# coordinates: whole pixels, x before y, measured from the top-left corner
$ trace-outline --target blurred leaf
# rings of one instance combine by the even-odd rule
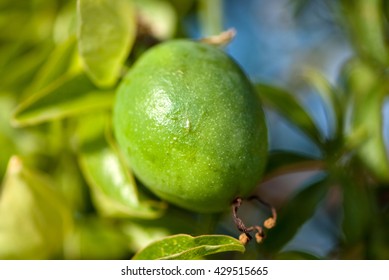
[[[383,108],[385,96],[389,89],[389,83],[385,80],[386,74],[381,72],[360,60],[354,59],[346,65],[344,74],[346,78],[346,90],[351,93],[349,103],[352,106],[351,111],[351,121],[348,134],[352,137],[351,141],[356,143],[355,135],[360,136],[358,151],[358,155],[375,177],[385,182],[389,182],[389,156],[385,145],[383,133]]]
[[[137,253],[133,258],[135,260],[145,260],[168,259],[173,260],[184,259],[188,260],[193,259],[197,259],[212,254],[229,251],[238,251],[243,253],[245,251],[245,247],[236,239],[229,236],[219,235],[205,235],[197,237],[193,237],[189,235],[181,234],[178,235],[170,236],[153,243]]]
[[[384,26],[385,26],[384,17],[382,9],[382,0],[358,0],[354,1],[342,0],[341,2],[343,10],[343,15],[347,22],[347,27],[349,30],[351,37],[354,41],[354,46],[361,55],[366,58],[372,59],[383,64],[383,65],[387,66],[389,62],[389,52],[386,44]]]
[[[152,36],[160,40],[166,40],[171,38],[174,36],[176,27],[177,20],[175,12],[173,7],[168,1],[162,0],[133,0],[134,4],[135,4],[140,21],[146,28],[148,32],[150,32]]]
[[[324,139],[313,120],[310,116],[294,96],[285,90],[274,86],[263,84],[256,84],[256,89],[259,96],[264,105],[270,107],[283,116],[295,126],[300,129],[315,143],[320,147]]]
[[[277,224],[269,233],[265,241],[262,245],[266,250],[273,252],[277,252],[292,239],[303,224],[312,217],[319,204],[324,198],[327,193],[328,189],[327,176],[306,186],[293,197],[279,212],[279,216],[277,220]]]
[[[77,64],[76,57],[76,38],[71,36],[68,40],[57,46],[50,55],[47,60],[43,66],[39,71],[36,76],[31,86],[28,87],[27,91],[33,93],[38,90],[42,89],[47,86],[54,81],[58,80],[62,76],[66,74],[72,74],[80,70]]]
[[[295,171],[297,169],[309,169],[311,170],[316,168],[321,168],[322,166],[320,159],[312,157],[311,155],[302,154],[289,151],[285,151],[270,151],[268,156],[268,160],[265,174],[267,175],[280,170],[281,169],[284,171],[289,168],[291,172]],[[285,173],[287,172],[282,172]]]
[[[0,145],[1,149],[0,156],[0,182],[1,182],[5,173],[9,160],[12,155],[16,153],[16,144],[14,139],[15,135],[9,123],[9,118],[11,114],[12,110],[14,106],[14,101],[11,95],[0,94]]]
[[[136,252],[150,244],[150,243],[171,235],[183,233],[190,234],[198,234],[198,230],[202,223],[203,222],[198,220],[198,215],[189,211],[185,211],[182,209],[174,207],[169,207],[161,217],[152,220],[138,219],[132,219],[127,221],[122,224],[122,229],[129,240],[130,246],[133,252]]]
[[[342,135],[343,131],[345,104],[346,100],[341,92],[330,84],[326,77],[317,70],[315,69],[308,69],[304,72],[307,82],[310,83],[315,88],[334,115],[335,123],[335,128],[332,137],[334,138],[338,137]],[[326,122],[329,122],[328,118]]]
[[[360,241],[365,237],[369,230],[372,219],[372,213],[370,205],[370,198],[365,186],[358,182],[353,178],[343,177],[345,178],[341,178],[341,182],[343,193],[343,201],[342,205],[343,209],[343,216],[342,225],[343,233],[345,238],[345,242],[349,244],[354,244]]]
[[[31,96],[20,104],[15,110],[12,121],[14,125],[21,126],[32,125],[51,120],[72,116],[91,111],[103,108],[108,108],[112,105],[114,93],[109,90],[98,90],[85,75],[82,73],[75,76],[69,77],[65,76],[56,82]]]
[[[61,43],[67,40],[71,37],[76,36],[77,30],[77,25],[76,4],[76,0],[71,0],[63,3],[63,5],[61,9],[58,13],[53,24],[53,38],[56,43]]]
[[[317,260],[320,258],[310,253],[299,251],[285,251],[276,255],[275,258],[277,260]]]
[[[58,187],[61,191],[69,206],[76,213],[82,213],[86,211],[90,205],[88,190],[78,166],[77,160],[74,155],[69,152],[62,151],[56,158],[56,168],[54,169],[53,176],[57,183]]]
[[[100,213],[105,216],[114,217],[122,217],[155,218],[161,215],[165,207],[165,203],[150,200],[139,196],[135,181],[129,170],[126,166],[115,148],[106,140],[107,116],[103,114],[83,118],[79,124],[77,134],[81,151],[79,157],[81,168],[90,186],[93,200]]]
[[[72,219],[70,210],[64,201],[60,193],[54,189],[51,182],[44,176],[25,167],[19,158],[13,156],[10,161],[5,179],[2,186],[0,201],[0,259],[46,259],[58,257],[62,253],[63,241],[65,234],[71,229],[72,223]]]
[[[77,6],[78,26],[78,35],[79,51],[87,73],[97,86],[102,87],[113,86],[119,77],[122,66],[130,51],[134,42],[136,34],[136,20],[135,13],[130,1],[126,0],[78,0]]]
[[[14,58],[6,60],[4,64],[0,62],[0,74],[1,80],[0,87],[0,91],[13,91],[18,93],[24,90],[27,85],[32,81],[35,75],[38,70],[42,65],[47,58],[53,46],[49,43],[44,42],[40,45],[37,45],[32,48],[27,50],[23,48],[19,49],[18,46],[15,46],[18,50],[15,50],[16,53]],[[9,54],[0,54],[3,56],[8,57]]]
[[[95,218],[85,218],[78,221],[73,232],[67,237],[65,245],[65,259],[78,260],[112,260],[123,259],[129,256],[129,250],[126,238],[117,226],[115,226],[101,219]]]

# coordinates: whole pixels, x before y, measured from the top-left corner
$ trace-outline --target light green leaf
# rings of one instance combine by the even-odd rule
[[[43,175],[28,169],[24,165],[18,157],[12,157],[10,161],[5,179],[2,187],[0,199],[0,259],[45,259],[58,257],[62,253],[64,236],[71,230],[72,224],[72,219],[70,210],[59,192],[53,188],[53,184],[48,178]]]
[[[259,97],[265,106],[267,106],[273,109],[284,117],[303,132],[316,144],[320,147],[324,141],[324,137],[310,116],[294,96],[290,93],[283,89],[269,85],[263,84],[256,84],[255,87],[257,91]]]
[[[84,218],[79,220],[71,234],[70,233],[65,243],[65,259],[78,260],[111,260],[123,259],[130,254],[126,238],[117,226],[114,224],[96,217],[91,217],[89,218]]]
[[[167,236],[183,233],[190,234],[202,234],[206,231],[201,231],[204,221],[200,219],[197,215],[192,212],[182,210],[182,209],[174,207],[169,207],[164,214],[159,218],[150,220],[142,219],[136,219],[128,220],[122,224],[122,229],[129,241],[129,245],[133,252],[139,251],[151,243]]]
[[[385,79],[385,74],[360,60],[354,59],[345,67],[346,89],[350,94],[348,103],[351,107],[351,116],[347,135],[351,143],[359,142],[360,144],[357,150],[359,156],[362,161],[377,179],[385,182],[389,182],[389,156],[386,147],[383,134],[383,109],[384,99],[389,89],[389,84]],[[360,137],[359,141],[355,137]]]
[[[2,91],[10,91],[21,92],[29,85],[44,62],[47,58],[52,48],[52,44],[48,42],[44,42],[39,45],[32,47],[32,49],[25,49],[16,45],[14,51],[14,55],[13,59],[4,60],[9,63],[3,64],[0,60],[0,74],[1,78],[0,89]],[[0,50],[0,55],[6,57],[10,54],[3,54]]]
[[[114,92],[109,90],[100,90],[94,86],[88,78],[82,73],[70,77],[64,76],[61,79],[33,95],[24,101],[15,109],[12,120],[13,125],[20,126],[32,125],[47,121],[76,115],[90,111],[111,107],[113,100]]]
[[[135,260],[153,260],[160,259],[169,260],[187,259],[185,260],[198,259],[207,255],[219,253],[221,252],[232,251],[244,252],[245,248],[238,240],[229,236],[221,235],[205,235],[197,237],[193,237],[189,235],[181,234],[167,237],[151,244],[136,254],[133,258]]]
[[[81,149],[79,157],[81,168],[90,186],[95,205],[102,215],[112,217],[129,217],[146,218],[150,219],[158,217],[162,214],[165,207],[164,203],[150,200],[139,195],[135,181],[132,175],[121,158],[116,148],[110,145],[106,138],[107,117],[102,114],[83,118],[78,127],[78,139]]]
[[[76,42],[76,38],[73,36],[61,44],[56,46],[56,47],[53,51],[37,74],[31,86],[26,90],[29,95],[47,86],[54,81],[58,80],[62,76],[66,74],[71,74],[75,73],[80,72],[81,68],[77,61]]]
[[[77,6],[78,26],[78,44],[81,57],[86,71],[95,84],[101,87],[108,87],[114,85],[119,77],[122,66],[130,51],[134,42],[136,33],[136,19],[134,11],[130,1],[126,0],[78,0]]]
[[[354,43],[353,45],[362,57],[366,57],[387,66],[389,62],[389,51],[386,45],[385,30],[385,23],[382,5],[383,0],[358,0],[354,1],[342,0],[341,3],[344,17],[347,22],[347,27]]]

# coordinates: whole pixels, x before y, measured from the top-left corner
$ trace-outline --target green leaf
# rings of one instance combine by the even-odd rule
[[[5,65],[1,62],[0,63],[0,74],[1,78],[0,91],[15,91],[18,93],[24,91],[27,85],[29,85],[34,78],[36,73],[40,68],[44,62],[47,58],[51,50],[52,46],[49,42],[45,42],[40,45],[34,46],[31,50],[27,50],[23,49],[19,50],[20,47],[16,46],[14,47],[17,49],[14,59],[9,59]]]
[[[351,116],[347,134],[350,142],[359,142],[360,144],[357,150],[358,155],[361,160],[377,179],[385,182],[389,182],[389,158],[384,140],[383,129],[383,111],[384,99],[389,89],[389,83],[385,80],[386,74],[369,65],[363,61],[355,59],[349,62],[346,66],[344,72],[346,80],[346,89],[350,94],[350,99],[348,103],[351,107]],[[356,136],[361,138],[357,141]]]
[[[79,72],[81,70],[77,62],[76,49],[76,38],[73,36],[55,48],[45,63],[39,71],[36,76],[31,86],[28,87],[27,92],[33,93],[47,86],[53,82],[57,80],[62,76],[66,74],[70,74]]]
[[[274,150],[269,153],[268,158],[265,175],[270,175],[278,172],[287,173],[288,169],[291,172],[298,170],[304,169],[308,169],[310,170],[315,169],[322,168],[322,163],[319,158],[315,158],[310,155],[301,154],[290,151],[282,151]]]
[[[13,125],[20,126],[33,125],[47,121],[76,115],[90,111],[112,107],[114,92],[109,90],[100,90],[94,86],[88,78],[82,73],[70,77],[64,76],[61,79],[26,99],[15,109],[12,120]]]
[[[292,239],[300,228],[308,219],[312,217],[319,204],[324,198],[328,190],[327,177],[324,177],[312,183],[305,187],[294,196],[279,212],[279,216],[277,220],[277,224],[269,233],[265,241],[262,245],[267,250],[273,252],[277,252],[282,249],[283,246]]]
[[[111,260],[123,259],[129,255],[129,251],[126,237],[124,235],[120,230],[118,226],[116,226],[108,221],[94,217],[84,218],[79,220],[71,234],[67,237],[65,245],[65,259],[78,260]]]
[[[319,257],[307,252],[299,251],[285,251],[276,255],[275,258],[277,260],[319,260]]]
[[[221,252],[232,251],[244,252],[245,248],[238,240],[229,236],[219,235],[205,235],[197,237],[193,237],[189,235],[181,234],[167,237],[151,244],[136,254],[133,258],[135,260],[154,260],[159,259],[170,260],[187,259],[185,260],[198,259],[207,255],[219,253]]]
[[[9,164],[6,176],[3,182],[0,199],[0,259],[45,259],[58,257],[62,252],[64,236],[68,233],[72,226],[72,219],[70,210],[59,192],[53,187],[53,183],[45,176],[29,169],[25,167],[21,160],[17,157],[12,157]]]
[[[343,0],[341,1],[344,17],[347,22],[347,27],[351,36],[354,41],[354,46],[361,56],[367,58],[372,59],[387,66],[389,62],[389,52],[386,46],[384,14],[382,8],[382,0],[359,0],[353,1]]]
[[[174,207],[169,207],[161,217],[152,220],[140,219],[136,219],[128,220],[122,224],[122,229],[129,241],[129,245],[133,252],[139,251],[151,243],[167,236],[183,233],[190,234],[200,234],[199,229],[203,223],[199,220],[197,215],[192,212],[182,210],[182,209]]]
[[[294,125],[306,134],[310,139],[320,147],[322,145],[324,138],[314,122],[310,116],[294,96],[290,93],[283,89],[268,85],[264,84],[256,84],[255,87],[260,98],[264,105],[269,107],[273,109],[284,117]]]
[[[130,1],[126,0],[78,0],[77,6],[78,26],[78,44],[81,57],[86,71],[95,84],[101,87],[108,87],[114,85],[119,77],[122,66],[130,51],[134,42],[136,33],[136,19],[134,11]]]
[[[141,196],[138,192],[134,178],[120,156],[117,149],[108,142],[106,133],[108,117],[103,114],[85,117],[81,120],[77,129],[78,141],[81,148],[79,158],[81,169],[90,186],[95,205],[99,211],[103,216],[114,217],[133,217],[151,219],[159,217],[165,208],[165,204]]]
[[[334,135],[331,137],[335,138],[339,136],[343,133],[344,126],[344,118],[345,104],[346,100],[343,95],[338,89],[331,85],[324,75],[318,71],[314,69],[306,69],[304,75],[308,83],[315,87],[327,106],[332,112],[334,114],[335,122]]]
[[[342,226],[345,242],[349,244],[354,244],[360,241],[366,237],[369,231],[371,223],[373,220],[373,214],[370,202],[370,195],[367,190],[365,185],[364,185],[352,178],[342,177],[341,180],[343,199],[342,207],[343,209],[343,215]]]

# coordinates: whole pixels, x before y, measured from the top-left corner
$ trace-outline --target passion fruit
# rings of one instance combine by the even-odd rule
[[[159,197],[178,206],[197,212],[213,212],[222,211],[229,207],[236,197],[247,197],[260,181],[266,161],[267,151],[267,132],[263,110],[250,82],[239,66],[222,49],[202,43],[183,39],[169,41],[152,47],[139,58],[122,81],[118,89],[113,114],[114,131],[119,145],[136,177],[148,188]]]

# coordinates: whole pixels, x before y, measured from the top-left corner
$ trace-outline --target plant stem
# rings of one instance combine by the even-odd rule
[[[223,31],[223,0],[199,0],[199,9],[200,21],[202,36],[209,36],[218,34]]]

